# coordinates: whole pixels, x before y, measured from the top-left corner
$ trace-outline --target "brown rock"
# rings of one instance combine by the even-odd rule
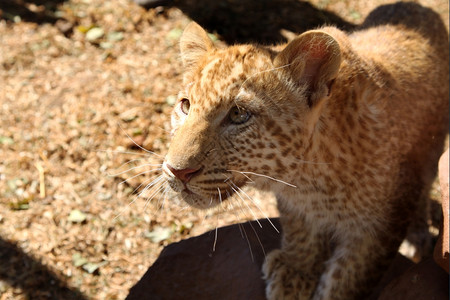
[[[156,261],[148,270],[141,279],[131,290],[126,300],[156,299],[191,299],[204,300],[217,299],[252,300],[265,299],[264,282],[262,278],[261,267],[266,253],[279,246],[281,234],[274,229],[267,220],[260,220],[262,228],[255,221],[218,228],[216,240],[214,230],[202,235],[171,244],[164,249]],[[280,228],[278,220],[272,220],[276,227]]]
[[[261,300],[265,299],[265,285],[262,278],[261,267],[266,254],[272,250],[279,247],[281,235],[273,228],[268,220],[259,220],[262,228],[255,221],[218,228],[216,245],[215,231],[211,231],[199,236],[187,239],[170,245],[165,248],[155,262],[147,271],[141,279],[130,291],[127,300],[160,299],[170,300],[185,299],[205,299]],[[393,279],[405,272],[413,263],[399,254],[370,299],[377,299],[379,292]],[[281,228],[277,219],[271,219],[277,228]]]
[[[445,300],[449,299],[449,287],[448,276],[432,259],[428,259],[412,267],[406,272],[392,281],[382,292],[378,300],[394,300],[403,299],[426,300]]]

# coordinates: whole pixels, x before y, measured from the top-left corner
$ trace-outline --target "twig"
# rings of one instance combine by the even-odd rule
[[[40,196],[41,198],[45,198],[46,196],[45,179],[45,171],[40,162],[37,162],[35,165],[39,173],[40,192]]]

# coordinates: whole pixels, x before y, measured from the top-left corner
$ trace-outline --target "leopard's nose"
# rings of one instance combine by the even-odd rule
[[[171,166],[168,164],[167,163],[167,168],[172,172],[174,176],[181,180],[185,184],[189,182],[191,178],[198,174],[200,172],[200,168],[192,168],[180,169],[176,169]]]

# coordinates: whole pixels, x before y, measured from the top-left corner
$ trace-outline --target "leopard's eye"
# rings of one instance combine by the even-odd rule
[[[188,115],[190,107],[190,102],[187,98],[183,98],[180,102],[180,108],[182,112],[186,115]]]
[[[229,117],[232,123],[235,124],[242,124],[248,121],[251,115],[248,111],[242,108],[236,106],[232,108],[231,109],[229,113]]]

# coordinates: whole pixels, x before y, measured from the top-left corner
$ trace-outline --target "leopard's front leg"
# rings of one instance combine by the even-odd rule
[[[287,300],[310,299],[314,292],[319,281],[323,268],[323,263],[326,258],[326,249],[322,235],[312,231],[302,219],[297,216],[291,218],[287,216],[283,216],[281,220],[283,231],[282,247],[269,253],[264,263],[263,268],[264,277],[266,281],[266,295],[269,300]]]
[[[377,228],[371,226],[371,230],[353,226],[334,234],[316,231],[300,216],[289,217],[284,214],[281,218],[283,229],[282,248],[269,253],[263,266],[263,271],[266,282],[266,295],[269,300],[311,299],[316,300],[341,300],[362,299],[370,293],[390,261],[395,254],[401,239],[389,233],[388,228]],[[333,235],[333,242],[329,240]]]
[[[325,264],[325,268],[317,285],[314,294],[310,299],[317,300],[342,300],[363,299],[369,295],[385,270],[395,255],[400,239],[381,234],[376,237],[368,233],[367,234],[355,235],[342,238],[334,250],[331,256]]]
[[[285,300],[310,299],[311,296],[317,284],[318,280],[317,276],[312,276],[299,270],[291,263],[292,259],[289,254],[279,249],[278,249],[271,252],[267,257],[263,267],[263,271],[265,275],[266,285],[266,295],[269,300]]]

